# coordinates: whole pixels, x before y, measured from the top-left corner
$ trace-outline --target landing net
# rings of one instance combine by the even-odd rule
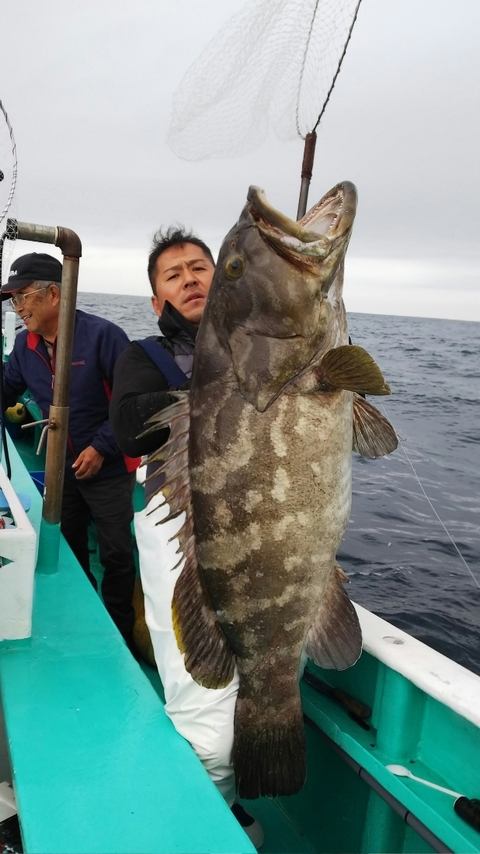
[[[233,156],[250,152],[263,142],[270,127],[280,139],[304,138],[317,127],[339,72],[356,18],[361,0],[249,0],[244,8],[226,23],[186,73],[174,97],[171,125],[168,136],[169,144],[177,155],[188,160],[197,160],[213,156]]]

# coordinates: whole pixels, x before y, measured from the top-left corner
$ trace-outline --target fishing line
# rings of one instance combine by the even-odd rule
[[[400,443],[400,447],[404,455],[412,470],[420,488],[434,515],[444,530],[448,538],[452,544],[465,567],[471,576],[476,586],[480,589],[480,583],[471,569],[457,545],[437,511],[425,490],[418,474],[402,443]],[[383,410],[385,417],[389,418],[383,402],[379,405]]]

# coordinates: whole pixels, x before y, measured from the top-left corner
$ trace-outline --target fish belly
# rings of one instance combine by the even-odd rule
[[[200,570],[209,593],[214,610],[236,658],[240,674],[240,687],[236,713],[235,755],[237,772],[243,780],[239,790],[246,798],[264,794],[286,794],[303,784],[303,732],[298,685],[298,666],[306,635],[317,615],[332,578],[336,553],[349,517],[351,494],[352,393],[341,391],[329,395],[281,396],[265,413],[259,413],[238,394],[226,399],[216,412],[205,406],[204,416],[193,425],[191,470],[197,551]],[[253,782],[245,770],[258,750],[265,759]],[[279,754],[292,758],[278,767]]]

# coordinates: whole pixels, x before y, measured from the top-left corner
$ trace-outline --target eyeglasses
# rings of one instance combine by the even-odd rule
[[[8,301],[9,305],[14,309],[22,307],[25,303],[27,297],[39,293],[40,291],[48,289],[51,285],[47,285],[26,293],[21,293],[15,296],[12,296]]]

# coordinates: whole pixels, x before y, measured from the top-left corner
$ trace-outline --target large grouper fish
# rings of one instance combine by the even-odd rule
[[[299,690],[299,667],[303,650],[320,667],[342,669],[352,666],[361,654],[362,640],[357,614],[341,584],[346,577],[335,560],[348,521],[351,503],[351,450],[373,458],[391,452],[398,444],[392,425],[363,396],[391,393],[375,361],[361,348],[350,344],[342,295],[344,260],[356,212],[357,195],[354,185],[344,181],[333,188],[298,223],[275,211],[259,188],[251,187],[241,217],[224,240],[197,339],[191,392],[178,392],[176,403],[151,419],[150,430],[170,425],[170,439],[150,460],[163,462],[165,481],[162,490],[170,506],[169,519],[186,511],[186,520],[178,535],[184,566],[175,587],[172,608],[177,641],[187,669],[198,683],[213,689],[227,685],[238,667],[240,682],[235,714],[233,759],[238,792],[244,798],[293,794],[303,786],[306,770],[304,730]]]

